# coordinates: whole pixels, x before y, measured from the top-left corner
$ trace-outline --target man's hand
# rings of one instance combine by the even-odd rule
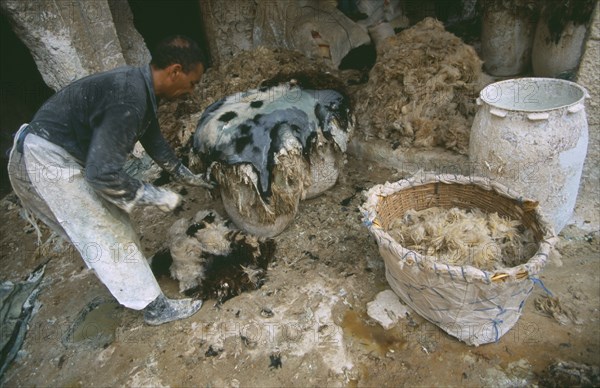
[[[170,190],[156,187],[149,184],[144,184],[143,193],[137,203],[139,205],[146,205],[157,206],[161,211],[168,212],[172,211],[179,206],[182,200],[180,195]]]
[[[194,186],[201,187],[209,189],[213,189],[216,184],[208,180],[201,174],[194,174],[186,167],[182,164],[178,165],[180,166],[171,174],[176,182],[190,186]]]

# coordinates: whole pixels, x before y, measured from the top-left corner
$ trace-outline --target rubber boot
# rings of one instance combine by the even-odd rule
[[[180,319],[188,318],[197,312],[202,307],[202,300],[184,299],[169,299],[162,293],[144,309],[144,319],[147,324],[152,325],[158,325]]]

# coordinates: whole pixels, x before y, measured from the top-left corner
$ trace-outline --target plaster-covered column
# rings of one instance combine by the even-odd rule
[[[150,53],[143,38],[134,25],[133,14],[127,0],[108,0],[108,2],[124,58],[128,65],[137,66],[141,66],[149,63],[151,58]]]
[[[56,91],[75,80],[89,74],[125,65],[125,61],[107,0],[86,1],[82,0],[64,0],[60,1],[40,0],[0,0],[1,9],[10,21],[16,34],[29,49],[46,84]]]

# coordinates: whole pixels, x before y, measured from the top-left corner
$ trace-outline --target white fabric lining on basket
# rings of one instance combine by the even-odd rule
[[[483,177],[452,175],[439,175],[427,173],[411,178],[375,186],[368,191],[366,200],[361,207],[364,223],[375,238],[386,267],[386,277],[393,290],[416,312],[441,328],[449,334],[470,345],[478,345],[496,341],[513,327],[520,316],[526,300],[531,292],[539,274],[545,265],[557,239],[551,227],[539,208],[530,205],[536,201],[523,198],[507,187]],[[527,212],[532,212],[539,237],[537,252],[525,263],[513,267],[490,271],[485,271],[472,266],[456,266],[438,262],[435,258],[407,249],[393,239],[383,228],[379,207],[386,198],[409,189],[432,184],[463,185],[477,186],[493,196],[513,201],[516,209],[531,207]],[[437,192],[428,196],[434,198]]]

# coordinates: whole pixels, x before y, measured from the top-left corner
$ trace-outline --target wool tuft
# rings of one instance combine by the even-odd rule
[[[394,220],[390,223],[388,233],[399,243],[405,247],[424,255],[431,256],[441,263],[460,266],[469,265],[485,270],[491,271],[507,267],[512,267],[526,262],[535,252],[537,247],[532,231],[524,227],[521,222],[502,217],[495,213],[487,214],[478,209],[467,210],[458,208],[444,209],[437,207],[432,207],[419,211],[411,209],[401,217]]]

